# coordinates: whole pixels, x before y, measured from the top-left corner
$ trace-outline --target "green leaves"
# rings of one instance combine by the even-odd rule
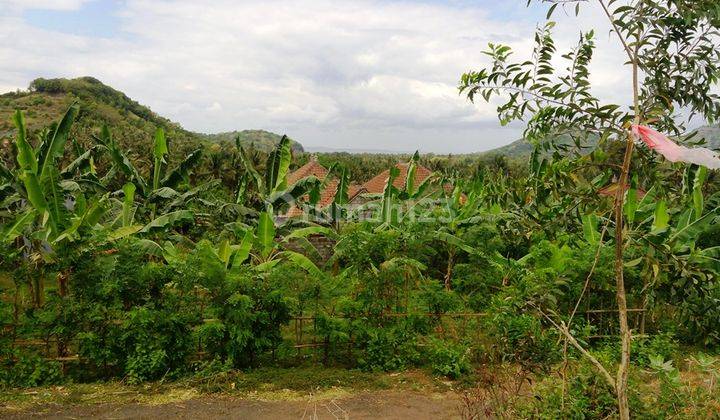
[[[1,231],[2,237],[2,242],[7,243],[11,242],[17,238],[18,236],[22,235],[24,229],[34,220],[37,215],[36,210],[29,210],[17,216],[14,222],[5,229]]]
[[[142,228],[139,232],[144,233],[148,233],[168,229],[176,225],[183,223],[188,223],[194,221],[194,215],[192,211],[186,210],[181,210],[161,215],[153,220]]]
[[[349,194],[350,176],[349,172],[347,168],[343,166],[340,171],[337,188],[334,196],[333,203],[339,205],[344,205],[348,204],[349,200]]]
[[[79,107],[76,103],[70,106],[48,140],[49,144],[41,144],[38,149],[44,152],[38,155],[39,173],[40,178],[42,179],[48,176],[50,170],[54,167],[56,159],[63,156],[65,145],[67,141],[71,127],[79,111]]]
[[[677,245],[682,248],[690,246],[707,227],[711,223],[713,222],[715,218],[720,212],[720,208],[716,208],[699,218],[686,225],[680,225],[677,229],[673,231],[668,240],[671,243],[678,241]]]
[[[24,118],[21,111],[17,110],[14,116],[14,121],[17,128],[16,144],[17,148],[17,159],[21,172],[20,178],[22,179],[28,199],[39,215],[47,209],[47,202],[40,184],[38,174],[38,164],[33,149],[27,140],[26,135],[26,128]]]
[[[160,183],[162,164],[166,163],[165,157],[168,153],[168,149],[164,131],[160,126],[156,131],[154,143],[154,158],[153,181],[153,190],[159,189]]]
[[[143,229],[143,225],[130,225],[126,226],[123,226],[109,233],[107,237],[108,241],[116,241],[127,237],[139,232]]]
[[[252,231],[249,230],[245,232],[244,236],[239,245],[235,249],[232,266],[235,267],[239,267],[243,262],[247,260],[250,254],[254,240],[255,239]]]
[[[279,210],[285,208],[287,204],[295,203],[302,197],[315,189],[319,189],[321,182],[320,180],[313,176],[309,176],[300,180],[294,184],[289,189],[282,191],[277,191],[266,197],[266,205]]]
[[[128,183],[123,186],[124,199],[123,197],[122,220],[122,226],[126,227],[131,225],[133,221],[134,209],[134,200],[136,188],[134,184]]]
[[[291,251],[283,251],[278,253],[278,257],[289,260],[289,261],[298,266],[317,278],[322,278],[324,274],[311,260],[304,255],[297,252]]]
[[[154,145],[153,154],[155,159],[164,162],[165,156],[169,153],[164,131],[161,127],[157,127],[154,139]]]
[[[583,232],[585,240],[591,245],[595,245],[599,243],[600,238],[600,234],[598,230],[598,217],[594,214],[582,215],[582,220]]]
[[[20,110],[16,110],[14,116],[14,120],[17,130],[16,144],[17,150],[17,161],[21,170],[35,174],[38,174],[38,166],[34,151],[31,145],[28,143],[27,138],[26,127],[23,114]]]
[[[656,205],[653,218],[652,229],[653,232],[657,232],[665,230],[667,228],[669,220],[669,216],[667,211],[666,204],[665,200],[659,200]]]
[[[141,195],[146,196],[148,194],[146,182],[139,172],[121,149],[112,136],[107,126],[105,124],[102,128],[101,133],[99,137],[94,136],[95,140],[106,149],[114,165],[114,167],[135,183],[135,184],[139,189]]]
[[[254,182],[258,191],[265,191],[263,179],[255,168],[253,164],[247,156],[243,148],[239,144],[239,138],[236,141],[237,144],[239,157],[247,174],[249,174],[251,178]]]
[[[274,249],[275,247],[274,241],[275,235],[275,228],[271,213],[267,212],[261,212],[259,216],[257,231],[257,240],[260,248],[261,254],[263,258],[268,258]]]
[[[479,253],[477,249],[469,245],[459,237],[447,232],[441,231],[436,231],[432,233],[435,238],[452,246],[460,249],[464,251],[469,254],[474,255]]]
[[[627,219],[630,224],[634,223],[635,214],[637,210],[638,206],[637,176],[634,176],[631,182],[631,185],[626,194],[624,205],[624,212]]]
[[[702,190],[704,182],[707,177],[707,168],[703,166],[699,166],[695,174],[693,182],[692,196],[692,200],[694,211],[694,218],[696,219],[701,217],[703,213],[704,207],[704,199]]]
[[[287,175],[292,158],[290,139],[284,135],[274,150],[269,154],[266,165],[265,184],[267,189],[266,194],[270,194],[287,187]]]
[[[413,155],[409,163],[406,178],[405,187],[405,191],[410,197],[414,196],[415,192],[415,181],[417,170],[417,165],[420,158],[418,150]]]
[[[396,188],[393,185],[395,179],[399,176],[400,172],[396,166],[392,166],[389,171],[389,176],[386,182],[383,193],[381,205],[381,219],[384,225],[393,225],[397,220],[397,210],[393,205],[394,201],[393,198],[397,192]]]
[[[197,149],[192,152],[175,168],[166,175],[160,182],[160,186],[165,187],[176,188],[181,182],[186,181],[191,170],[199,164],[203,155],[202,149]]]
[[[295,229],[289,234],[284,236],[283,240],[286,242],[293,239],[298,238],[304,238],[309,236],[318,235],[323,235],[330,238],[337,238],[338,235],[332,229],[322,226],[310,226],[310,227]]]

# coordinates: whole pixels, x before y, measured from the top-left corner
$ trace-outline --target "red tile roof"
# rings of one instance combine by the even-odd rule
[[[361,186],[367,191],[365,192],[372,194],[379,194],[383,193],[386,184],[389,177],[389,170],[386,170],[368,181]],[[405,163],[399,163],[394,166],[400,170],[399,176],[393,181],[393,186],[399,189],[403,188],[406,182],[409,164]],[[424,181],[432,175],[432,171],[420,165],[417,165],[415,175],[415,185],[418,186]]]
[[[293,185],[298,181],[302,179],[306,178],[310,176],[314,176],[322,181],[328,174],[328,170],[320,164],[317,160],[311,159],[309,162],[296,170],[287,175],[287,185]]]
[[[351,185],[349,185],[348,192],[348,196],[350,200],[354,198],[358,194],[367,192],[362,185],[351,183]]]
[[[310,176],[314,176],[322,181],[327,177],[330,172],[316,160],[311,158],[309,162],[296,170],[288,174],[287,181],[288,185],[292,185],[301,180]],[[329,205],[334,201],[334,197],[338,186],[339,180],[334,179],[329,179],[325,187],[320,191],[320,198],[317,204],[319,208],[323,208]],[[295,217],[300,216],[304,213],[299,206],[293,206],[288,211],[286,217]],[[307,194],[302,200],[307,201]]]
[[[382,194],[389,175],[389,170],[385,170],[374,178],[361,185],[353,183],[348,187],[348,198],[351,200],[359,194],[369,193],[372,194]],[[329,174],[328,170],[315,160],[311,161],[289,174],[288,175],[288,185],[292,185],[300,180],[310,176],[314,176],[323,181]],[[325,187],[321,192],[320,198],[318,202],[318,207],[323,208],[328,206],[333,203],[339,182],[335,177],[329,179]],[[399,163],[395,166],[400,170],[399,176],[394,180],[393,184],[396,188],[400,189],[404,188],[406,181],[409,164],[405,163]],[[422,166],[418,165],[416,169],[415,178],[416,187],[432,175],[430,170]],[[303,210],[298,206],[292,206],[286,214],[286,217],[297,217],[303,215]],[[305,195],[304,200],[306,201],[308,197]],[[443,187],[447,189],[448,185]]]

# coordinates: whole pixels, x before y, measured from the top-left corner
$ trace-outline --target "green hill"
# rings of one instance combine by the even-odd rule
[[[503,155],[509,157],[522,157],[529,156],[533,150],[533,146],[528,142],[523,139],[519,139],[507,145],[479,153],[482,155]]]
[[[271,149],[282,136],[261,130],[249,130],[237,132],[214,134],[203,134],[190,131],[133,100],[123,93],[91,77],[83,77],[74,79],[37,79],[32,81],[27,91],[10,92],[0,95],[0,139],[13,136],[15,128],[12,122],[12,115],[16,109],[24,110],[28,128],[31,133],[59,119],[74,100],[79,102],[81,110],[73,129],[73,135],[81,144],[92,144],[91,134],[97,133],[103,124],[107,124],[114,136],[124,149],[131,149],[131,154],[139,161],[149,165],[152,158],[150,153],[154,132],[159,126],[164,129],[171,144],[171,161],[181,159],[191,151],[210,142],[234,141],[234,135],[239,134],[244,145],[253,144],[257,149],[266,151]],[[302,146],[295,142],[294,149],[302,152]]]

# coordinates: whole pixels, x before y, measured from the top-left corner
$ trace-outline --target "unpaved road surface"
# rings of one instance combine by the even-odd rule
[[[180,402],[156,405],[130,404],[109,404],[64,406],[52,404],[44,406],[38,406],[22,411],[10,411],[0,408],[0,418],[9,419],[41,418],[58,419],[77,419],[84,418],[111,419],[306,419],[410,419],[414,420],[431,419],[459,419],[458,398],[453,393],[423,393],[407,391],[379,391],[357,393],[339,398],[317,400],[310,397],[304,401],[265,401],[235,398],[224,396],[205,396]]]

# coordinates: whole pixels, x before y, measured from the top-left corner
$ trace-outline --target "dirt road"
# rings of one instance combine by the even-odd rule
[[[297,419],[410,419],[414,420],[431,419],[458,419],[458,399],[453,393],[422,393],[410,391],[374,391],[357,393],[332,399],[317,399],[309,396],[307,400],[281,401],[266,401],[219,396],[205,396],[179,402],[151,405],[133,403],[127,404],[107,404],[64,406],[53,404],[32,407],[21,411],[10,411],[0,408],[0,418],[9,419],[41,418],[60,419],[85,418],[114,419]]]

